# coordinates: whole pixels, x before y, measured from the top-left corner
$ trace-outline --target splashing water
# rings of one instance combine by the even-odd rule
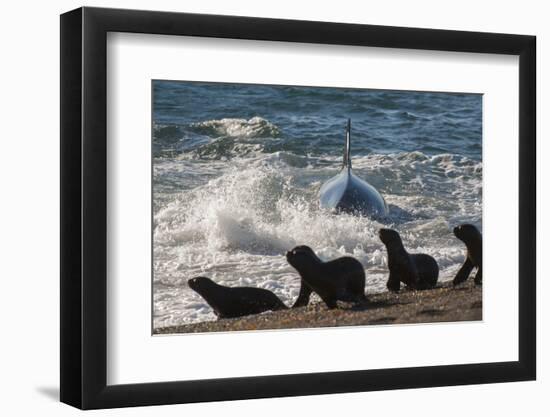
[[[464,127],[464,142],[458,144],[454,136],[459,134],[462,121],[470,113],[475,123],[482,110],[470,112],[471,97],[447,95],[450,103],[458,102],[454,114],[447,104],[443,122],[456,124],[444,130],[427,107],[432,105],[441,112],[441,103],[433,104],[429,97],[411,95],[415,110],[402,112],[394,110],[396,92],[387,93],[386,104],[375,110],[384,116],[386,126],[412,123],[411,132],[421,128],[435,131],[433,140],[400,137],[382,144],[386,152],[381,151],[375,141],[363,133],[361,119],[357,117],[352,159],[355,173],[379,189],[390,207],[390,216],[383,224],[369,219],[345,214],[335,215],[319,209],[318,192],[323,182],[337,173],[341,167],[342,123],[335,137],[330,136],[336,122],[317,108],[318,116],[307,115],[297,116],[301,103],[282,111],[278,89],[265,104],[265,116],[247,115],[247,108],[262,109],[258,100],[239,101],[221,100],[226,104],[216,112],[229,117],[211,118],[213,103],[220,102],[220,88],[188,87],[200,94],[201,100],[213,93],[203,115],[197,109],[191,114],[156,105],[153,143],[154,155],[153,201],[154,327],[160,327],[215,319],[213,312],[203,299],[187,287],[187,280],[195,276],[206,276],[223,285],[260,287],[271,290],[289,306],[296,300],[300,284],[299,276],[283,257],[286,251],[299,244],[310,245],[324,261],[348,254],[357,258],[366,268],[366,293],[384,292],[388,273],[386,250],[376,235],[379,227],[392,227],[399,231],[409,252],[423,252],[434,256],[440,267],[440,280],[451,280],[463,261],[464,247],[451,233],[453,225],[468,222],[481,226],[482,194],[481,131],[476,135]],[[287,97],[300,97],[313,107],[324,101],[337,99],[288,88]],[[182,82],[176,89],[162,85],[154,97],[164,97],[162,87],[173,95]],[[379,101],[383,95],[379,92],[375,99]],[[463,126],[473,126],[471,120]],[[234,104],[235,112],[227,103]]]

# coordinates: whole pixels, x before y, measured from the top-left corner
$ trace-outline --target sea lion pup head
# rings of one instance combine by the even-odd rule
[[[217,285],[215,282],[208,278],[204,277],[194,277],[196,278],[189,279],[188,282],[188,286],[193,290],[198,293],[202,295],[204,291],[205,290],[216,287]]]
[[[471,224],[461,224],[463,225],[456,226],[453,230],[454,235],[463,242],[467,242],[472,241],[475,239],[481,239],[481,234],[477,228],[477,227]]]
[[[383,228],[379,230],[379,237],[384,244],[388,247],[392,247],[398,248],[403,246],[401,238],[398,232],[392,229],[387,229]]]
[[[322,262],[311,248],[305,245],[301,245],[294,248],[286,253],[286,258],[290,265],[291,265],[300,272],[310,270],[320,263]]]

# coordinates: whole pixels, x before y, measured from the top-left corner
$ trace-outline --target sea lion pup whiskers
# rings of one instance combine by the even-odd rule
[[[474,225],[468,224],[463,224],[454,228],[453,232],[456,237],[466,244],[467,251],[465,261],[452,282],[455,286],[467,280],[473,268],[477,267],[477,272],[474,279],[475,284],[480,285],[482,284],[482,236],[478,229]]]
[[[297,246],[286,254],[287,261],[298,271],[301,277],[301,287],[299,296],[292,308],[303,306],[307,305],[312,291],[318,294],[328,307],[332,309],[337,307],[337,301],[351,301],[355,302],[366,301],[365,292],[365,272],[361,263],[354,258],[346,256],[324,263],[309,246]]]
[[[200,295],[210,306],[214,311],[218,318],[232,318],[261,313],[267,311],[274,311],[288,308],[275,294],[268,290],[259,288],[247,287],[228,287],[220,285],[208,278],[204,277],[197,277],[188,280],[189,287]]]
[[[439,273],[439,268],[437,263],[434,258],[426,254],[409,254],[404,247],[399,233],[391,229],[379,229],[379,237],[386,247],[388,254],[389,277],[387,283],[388,290],[395,292],[399,291],[401,281],[410,288],[419,290],[432,288],[436,285]]]

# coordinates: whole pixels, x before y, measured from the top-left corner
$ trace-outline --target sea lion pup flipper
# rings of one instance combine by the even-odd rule
[[[299,294],[297,299],[293,305],[292,304],[292,308],[302,307],[306,306],[309,302],[312,291],[312,290],[308,285],[302,278],[301,280],[301,285]]]
[[[323,301],[329,309],[335,309],[338,307],[336,298],[332,296],[322,295],[324,296],[320,296]]]
[[[482,285],[482,269],[481,265],[478,269],[478,270],[474,279],[474,281],[476,285]]]
[[[388,290],[394,292],[398,292],[400,289],[400,285],[401,283],[399,278],[396,273],[392,273],[391,270],[389,276],[386,286]]]
[[[463,264],[457,273],[453,281],[453,285],[457,285],[467,280],[474,266],[470,259],[466,255],[466,258]]]

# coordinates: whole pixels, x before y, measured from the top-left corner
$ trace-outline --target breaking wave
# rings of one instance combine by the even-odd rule
[[[341,162],[336,158],[314,158],[280,152],[236,159],[220,164],[218,174],[205,179],[190,190],[181,193],[154,214],[154,236],[156,325],[161,326],[213,319],[213,314],[203,300],[187,288],[187,279],[203,274],[225,285],[250,285],[271,290],[290,306],[299,292],[299,277],[284,259],[284,252],[299,244],[308,244],[325,260],[345,255],[355,256],[365,267],[367,275],[367,292],[385,291],[386,269],[386,251],[376,235],[381,225],[398,227],[407,248],[412,252],[422,251],[433,255],[440,265],[442,279],[450,279],[463,259],[463,246],[451,235],[453,225],[466,221],[475,222],[481,215],[481,163],[459,156],[447,154],[431,156],[418,152],[383,155],[376,154],[354,158],[354,172],[379,188],[390,206],[390,217],[384,225],[367,218],[344,214],[334,215],[320,209],[318,205],[318,192],[322,183],[338,171]],[[156,184],[163,184],[163,178],[173,178],[174,174],[167,166],[165,171],[157,173]],[[165,301],[160,299],[168,293],[173,295]],[[174,306],[173,297],[178,294],[179,302]],[[187,170],[194,171],[190,161]],[[216,164],[210,167],[216,173]]]
[[[265,119],[260,117],[254,117],[248,120],[244,119],[226,118],[218,120],[210,120],[198,123],[191,124],[191,127],[196,129],[198,132],[219,137],[223,136],[245,138],[253,138],[278,137],[281,133],[279,128]]]

